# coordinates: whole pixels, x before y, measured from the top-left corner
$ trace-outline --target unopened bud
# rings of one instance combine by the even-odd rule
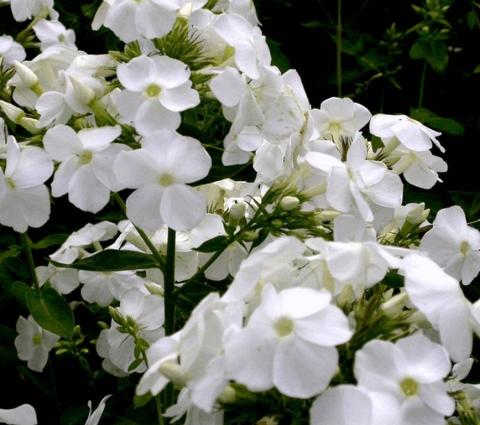
[[[394,296],[387,301],[382,304],[381,308],[385,315],[393,318],[399,315],[403,310],[408,300],[408,296],[406,292],[402,292]]]
[[[409,223],[416,225],[423,223],[427,218],[430,212],[430,210],[429,209],[425,209],[425,204],[422,202],[416,206],[407,214],[406,219]]]
[[[153,295],[155,295],[159,296],[163,298],[164,296],[164,288],[160,285],[154,282],[147,282],[146,281],[145,286],[149,292]]]
[[[18,120],[18,124],[32,134],[38,134],[42,131],[38,127],[38,123],[39,121],[33,118],[25,117],[23,117]]]
[[[229,212],[230,216],[235,220],[239,220],[245,217],[246,208],[246,204],[243,202],[238,202],[236,203],[235,203],[230,207]]]
[[[335,218],[341,214],[341,212],[334,210],[324,210],[320,212],[319,212],[316,217],[321,221],[324,222],[332,222]]]
[[[69,76],[70,81],[76,97],[81,103],[87,105],[95,99],[95,92],[88,86],[75,77],[73,76]]]
[[[181,366],[177,363],[173,361],[167,361],[162,363],[159,368],[159,372],[176,385],[184,387],[186,383],[185,376],[181,369]]]
[[[219,396],[218,399],[221,403],[226,404],[230,404],[236,401],[236,392],[234,388],[230,385],[228,385],[222,392]]]
[[[18,61],[15,60],[13,63],[14,66],[17,74],[26,87],[31,88],[39,84],[39,82],[38,78],[34,72],[29,68],[22,63]]]
[[[297,197],[293,196],[285,196],[280,202],[280,207],[285,211],[290,211],[298,207],[300,203],[300,201]]]
[[[241,237],[243,241],[253,241],[257,239],[258,238],[258,234],[254,231],[244,231],[243,233],[242,231]]]
[[[18,122],[21,118],[25,117],[25,112],[21,109],[9,103],[4,101],[0,101],[0,107],[7,117],[13,122],[18,124]]]
[[[118,325],[123,326],[127,323],[126,322],[122,315],[118,312],[118,310],[111,306],[108,307],[108,308],[110,315],[112,318]]]

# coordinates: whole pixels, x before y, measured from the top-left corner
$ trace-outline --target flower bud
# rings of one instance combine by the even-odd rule
[[[17,74],[26,87],[31,88],[39,84],[39,82],[38,78],[34,72],[29,68],[22,63],[16,60],[13,63],[14,66]]]
[[[70,81],[76,97],[81,103],[87,105],[95,99],[95,92],[87,85],[82,82],[77,78],[73,76],[69,76]]]
[[[297,197],[293,196],[285,196],[280,202],[280,206],[282,210],[286,211],[290,211],[298,207],[300,203],[300,201]]]
[[[425,205],[423,202],[417,205],[407,214],[406,219],[409,223],[416,225],[418,225],[422,223],[426,220],[428,216],[430,211],[429,209],[425,209]]]
[[[174,384],[182,387],[185,386],[186,381],[185,376],[181,369],[181,366],[177,363],[173,361],[168,360],[161,364],[159,368],[160,373],[170,380]]]
[[[39,121],[33,118],[25,117],[23,117],[18,120],[18,124],[32,134],[38,134],[42,131],[38,127],[38,123]]]
[[[393,318],[399,315],[402,311],[408,301],[408,296],[406,292],[402,292],[394,296],[387,301],[382,304],[381,307],[382,310],[386,316]]]
[[[235,402],[236,398],[236,392],[234,388],[230,385],[228,385],[222,392],[218,397],[218,399],[221,403],[225,404],[229,404]]]
[[[13,122],[18,124],[18,121],[25,116],[25,112],[21,109],[9,103],[4,101],[0,101],[0,107],[7,117]]]
[[[154,282],[147,282],[146,281],[145,286],[149,292],[153,295],[158,295],[156,296],[164,297],[164,288],[160,285]]]
[[[229,212],[230,216],[235,220],[239,220],[245,217],[246,208],[246,204],[243,202],[236,202],[230,207]]]

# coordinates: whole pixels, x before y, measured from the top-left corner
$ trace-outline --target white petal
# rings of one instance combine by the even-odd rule
[[[327,191],[326,195],[328,201],[333,208],[343,212],[349,212],[351,207],[352,195],[350,189],[350,181],[347,170],[345,167],[336,166],[332,168],[328,177]]]
[[[329,389],[316,399],[312,405],[310,411],[310,425],[371,425],[372,415],[372,403],[367,394],[353,385],[340,385]]]
[[[70,181],[69,186],[68,198],[70,202],[78,208],[84,211],[95,213],[101,210],[108,202],[110,193],[109,189],[96,178],[90,166],[86,165],[87,166],[82,166],[75,172]]]
[[[237,69],[228,66],[223,72],[212,79],[209,84],[212,91],[216,98],[223,104],[229,107],[237,105],[245,92],[247,88],[244,80]]]
[[[176,184],[166,188],[161,202],[160,209],[162,218],[167,225],[173,229],[181,231],[191,229],[198,225],[205,216],[207,211],[207,205],[205,197],[200,193],[194,189],[186,185],[180,184]]]
[[[176,130],[179,126],[181,122],[181,116],[179,112],[174,112],[167,109],[156,100],[150,100],[142,103],[142,104],[137,112],[135,119],[135,127],[140,134],[145,136],[155,131],[167,128],[167,129]]]
[[[48,154],[56,161],[64,161],[74,155],[82,151],[82,144],[77,134],[72,128],[64,125],[58,125],[53,128],[48,130],[45,135],[43,141],[44,147]]]
[[[155,169],[155,164],[148,151],[144,149],[139,149],[126,152],[122,150],[116,157],[113,167],[116,176],[119,181],[124,187],[133,189],[149,183],[156,183],[157,179],[157,172]]]
[[[132,19],[135,15],[136,9],[135,3],[126,0],[120,1],[110,6],[106,14],[104,25],[112,30],[123,42],[128,43],[138,39],[140,35],[136,29],[136,25],[132,25]]]
[[[158,184],[150,184],[141,187],[134,192],[128,197],[126,202],[127,210],[127,217],[133,222],[139,226],[143,227],[148,230],[156,230],[162,226],[165,223],[160,214],[160,204],[164,191]]]
[[[143,94],[134,91],[126,90],[121,90],[123,91],[118,91],[112,94],[112,99],[117,109],[120,114],[123,121],[128,122],[133,122],[140,107],[144,103],[145,99]]]
[[[175,10],[167,10],[150,1],[142,1],[138,4],[135,16],[135,24],[139,32],[144,36],[149,39],[160,37],[162,37],[168,33],[172,28],[177,15]],[[128,25],[132,25],[131,21]]]
[[[167,56],[154,56],[153,58],[156,68],[156,73],[155,82],[159,84],[162,88],[171,89],[182,85],[186,83],[191,75],[187,65],[179,60],[171,58]]]
[[[108,147],[114,140],[120,136],[121,132],[121,128],[118,126],[110,127],[112,126],[107,126],[103,127],[82,129],[78,134],[78,136],[83,144],[83,148],[90,150],[94,152],[99,151]]]
[[[68,192],[69,188],[69,183],[79,166],[77,157],[73,156],[61,163],[54,176],[51,188],[52,188],[52,194],[54,197],[58,197],[62,196]]]
[[[20,160],[13,175],[11,176],[14,180],[17,187],[25,188],[37,186],[45,182],[50,177],[53,172],[53,164],[50,158],[41,148],[30,147],[23,150],[20,155]]]
[[[444,416],[436,412],[423,403],[419,397],[408,397],[403,403],[401,407],[401,412],[400,416],[402,425],[445,425],[445,420]]]
[[[454,399],[447,394],[447,385],[443,382],[434,383],[425,385],[421,385],[419,395],[423,402],[427,404],[431,408],[437,412],[445,416],[450,416],[454,413],[455,409],[455,403]]]
[[[319,291],[308,288],[291,288],[281,291],[279,295],[282,308],[282,313],[293,319],[307,318],[313,314],[317,313],[328,305],[331,299],[331,294],[327,291]]]
[[[277,347],[273,362],[273,381],[278,390],[287,396],[299,398],[308,398],[320,393],[326,388],[334,375],[338,361],[338,354],[335,348],[323,347],[295,338],[293,341],[282,341]]]
[[[190,87],[192,83],[188,82],[180,86],[170,89],[163,89],[159,98],[160,103],[169,110],[177,112],[183,111],[187,109],[192,108],[196,106],[200,103],[200,98],[198,92]]]
[[[73,112],[68,106],[65,101],[65,96],[63,93],[52,91],[42,93],[36,104],[36,109],[40,115],[39,124],[40,127],[46,127],[53,123],[54,124],[65,124],[71,116]]]
[[[148,84],[154,81],[156,74],[156,69],[155,62],[149,57],[143,55],[133,59],[129,62],[120,64],[117,69],[117,75],[120,82],[126,89],[136,92],[143,91]],[[131,26],[131,22],[127,25]]]
[[[0,409],[0,422],[10,425],[37,425],[37,418],[35,410],[30,404],[24,404],[12,409]]]

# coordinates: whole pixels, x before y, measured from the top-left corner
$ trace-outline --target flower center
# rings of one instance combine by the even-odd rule
[[[161,91],[161,87],[155,84],[149,84],[145,90],[145,94],[147,97],[154,98],[158,97]]]
[[[80,164],[84,165],[90,163],[93,157],[93,153],[87,150],[85,151],[83,151],[79,156],[79,160]]]
[[[172,185],[174,183],[174,179],[173,176],[167,173],[164,174],[159,177],[159,181],[160,185],[165,187],[168,186]]]
[[[37,346],[40,345],[41,345],[42,339],[42,338],[41,334],[34,334],[32,338],[33,344]]]
[[[400,384],[400,386],[404,395],[407,397],[415,396],[418,393],[419,389],[418,383],[412,378],[406,377]]]
[[[465,256],[467,255],[470,250],[470,246],[468,242],[463,240],[460,246],[460,252]]]
[[[294,324],[292,320],[290,318],[286,317],[281,317],[275,322],[274,327],[277,334],[280,337],[286,336],[292,333],[294,328]]]

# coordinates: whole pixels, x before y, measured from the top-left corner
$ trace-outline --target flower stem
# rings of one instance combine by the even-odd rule
[[[162,409],[161,405],[160,394],[159,394],[152,398],[154,398],[158,420],[159,425],[164,425],[164,419],[162,413]],[[149,365],[148,358],[144,349],[141,349],[141,354],[144,362],[147,368],[149,368]]]
[[[35,269],[35,266],[31,249],[31,242],[26,233],[20,233],[21,242],[22,246],[27,258],[28,265],[32,278],[35,290],[38,291],[40,290],[40,286],[38,280]]]
[[[164,275],[164,287],[165,309],[165,334],[170,335],[174,333],[175,310],[174,311],[175,306],[173,302],[173,296],[175,277],[174,273],[175,269],[175,246],[176,234],[175,230],[168,228],[167,245],[167,254],[166,265]]]

